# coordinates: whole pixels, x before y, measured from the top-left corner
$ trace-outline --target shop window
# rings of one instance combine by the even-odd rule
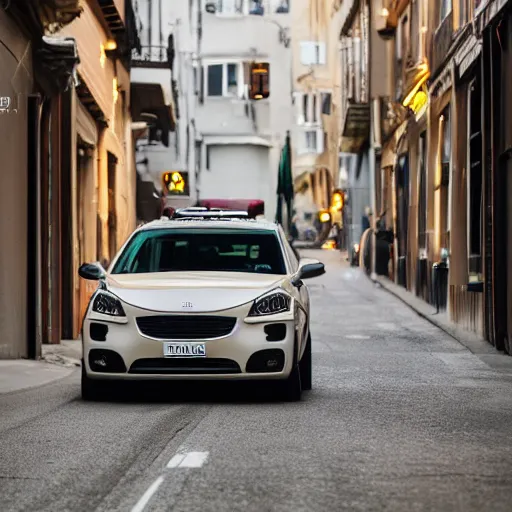
[[[476,79],[469,85],[468,125],[469,155],[467,189],[468,221],[467,231],[468,233],[468,245],[469,267],[470,279],[481,280],[482,264],[481,258],[482,248],[482,220],[483,212],[482,204],[483,200],[482,179],[482,143],[481,96],[481,88],[478,80]]]

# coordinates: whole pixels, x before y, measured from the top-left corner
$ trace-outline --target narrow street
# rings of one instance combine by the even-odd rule
[[[71,377],[34,390],[0,396],[0,510],[9,511],[239,511],[465,511],[511,511],[512,496],[512,373],[490,367],[453,339],[425,321],[384,290],[375,288],[359,269],[350,268],[337,251],[305,251],[326,263],[327,274],[311,281],[314,372],[313,391],[305,393],[301,403],[282,403],[242,386],[198,388],[186,393],[181,385],[162,393],[150,392],[136,400],[117,400],[101,403],[81,402],[78,369]]]

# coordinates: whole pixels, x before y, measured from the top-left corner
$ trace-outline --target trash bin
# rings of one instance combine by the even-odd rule
[[[438,262],[433,264],[432,277],[432,283],[434,304],[436,308],[437,312],[446,310],[447,304],[448,278],[449,267],[446,262]]]

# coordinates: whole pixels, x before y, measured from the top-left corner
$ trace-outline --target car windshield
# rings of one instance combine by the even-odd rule
[[[277,235],[273,231],[229,230],[181,229],[161,229],[140,231],[132,238],[115,264],[111,274],[121,274],[190,271],[203,271],[244,272],[285,275],[287,271]]]

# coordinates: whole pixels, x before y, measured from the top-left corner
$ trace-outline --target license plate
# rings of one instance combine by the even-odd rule
[[[198,358],[202,358],[206,357],[206,345],[203,343],[165,343],[163,348],[164,352],[164,357],[177,357],[175,358],[183,357]]]

